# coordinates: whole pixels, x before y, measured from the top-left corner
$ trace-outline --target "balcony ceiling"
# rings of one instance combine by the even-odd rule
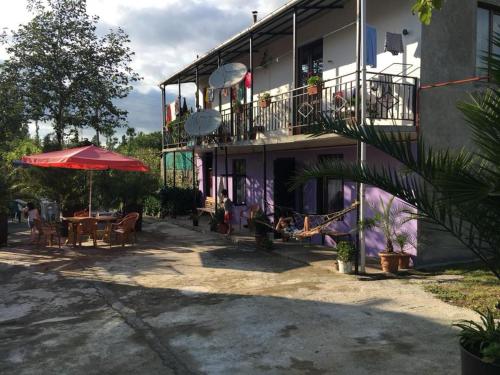
[[[210,51],[180,71],[170,77],[160,84],[165,86],[179,83],[190,83],[195,82],[196,72],[197,67],[199,76],[208,75],[212,73],[217,67],[218,55],[224,61],[231,61],[240,55],[248,53],[250,35],[253,35],[253,49],[256,51],[262,46],[267,44],[273,39],[288,35],[291,36],[293,31],[292,22],[292,15],[295,9],[297,12],[297,28],[306,21],[319,13],[333,9],[342,8],[345,3],[350,0],[296,0],[291,1],[259,21],[255,24]]]

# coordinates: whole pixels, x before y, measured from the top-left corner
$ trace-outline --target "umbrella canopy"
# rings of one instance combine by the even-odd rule
[[[94,171],[95,170],[109,170],[111,169],[125,171],[129,171],[148,172],[150,169],[139,160],[124,156],[120,154],[91,145],[82,147],[75,148],[21,157],[22,162],[39,167],[48,167],[75,169]],[[89,193],[89,216],[92,216],[92,172],[90,172]]]
[[[136,159],[124,156],[120,154],[91,145],[82,147],[75,148],[27,156],[22,157],[22,162],[36,166],[43,167],[50,167],[76,169],[91,170],[106,170],[110,169],[126,171],[135,171],[146,172],[150,169],[140,161]]]

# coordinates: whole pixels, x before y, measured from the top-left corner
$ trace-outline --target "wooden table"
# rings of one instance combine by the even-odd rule
[[[77,231],[77,227],[80,222],[84,219],[88,219],[88,217],[63,217],[62,220],[66,220],[70,223],[68,224],[72,226],[73,239],[72,237],[73,246],[76,246],[77,239],[76,235]],[[97,217],[91,217],[96,220],[97,220],[98,223],[106,223],[106,231],[111,225],[111,223],[116,221],[120,218],[113,216],[101,216]],[[69,235],[66,244],[70,241]]]

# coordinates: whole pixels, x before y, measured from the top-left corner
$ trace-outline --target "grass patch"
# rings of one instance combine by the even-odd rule
[[[442,300],[451,304],[485,312],[488,308],[493,310],[496,318],[500,318],[500,309],[496,309],[497,304],[500,303],[500,281],[490,272],[487,269],[472,265],[465,265],[463,266],[449,267],[441,270],[433,271],[431,276],[446,275],[458,276],[456,279],[446,280],[436,280],[435,282],[425,285],[425,289],[434,294]]]

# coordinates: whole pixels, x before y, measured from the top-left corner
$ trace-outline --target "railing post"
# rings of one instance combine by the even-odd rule
[[[419,110],[419,99],[418,95],[419,91],[418,84],[418,78],[415,77],[414,80],[412,104],[413,108],[413,122],[414,126],[418,132],[419,120],[419,115],[420,117]]]

